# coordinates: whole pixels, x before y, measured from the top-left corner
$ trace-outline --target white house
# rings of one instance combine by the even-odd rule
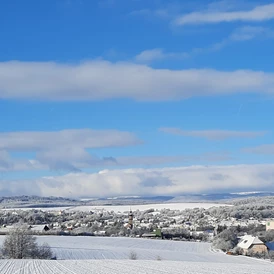
[[[257,237],[255,237],[250,235],[247,235],[243,236],[237,246],[238,247],[243,249],[245,255],[248,251],[252,251],[256,253],[260,253],[268,251],[267,250],[267,248],[263,242]]]

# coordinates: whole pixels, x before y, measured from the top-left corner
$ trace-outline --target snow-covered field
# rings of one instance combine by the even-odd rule
[[[211,251],[210,244],[204,243],[180,242],[165,240],[156,240],[129,238],[80,237],[60,236],[42,236],[37,238],[39,243],[48,242],[59,260],[55,261],[19,260],[0,260],[0,274],[34,274],[38,273],[57,274],[84,274],[93,273],[97,274],[116,273],[143,273],[154,274],[164,273],[205,274],[257,274],[261,273],[270,274],[274,274],[274,265],[269,262],[240,256],[229,256],[222,253]],[[137,261],[129,260],[129,254],[134,251],[137,255]],[[0,243],[3,242],[4,237],[0,237]]]
[[[223,206],[228,206],[227,204],[207,203],[164,203],[160,204],[154,204],[132,205],[120,205],[88,206],[80,206],[74,207],[67,209],[70,211],[90,211],[101,210],[118,212],[122,212],[129,211],[130,209],[134,211],[137,210],[143,211],[148,209],[152,209],[159,210],[163,209],[180,210],[198,208],[203,208],[207,209],[214,206],[218,207]]]
[[[5,211],[14,211],[18,210],[27,211],[35,209],[35,210],[39,210],[48,212],[52,212],[68,210],[71,207],[22,207],[24,208],[18,207],[14,207],[16,208],[4,208],[0,210]]]
[[[63,207],[42,207],[16,208],[5,208],[0,210],[12,211],[17,210],[23,210],[25,211],[34,209],[39,210],[50,212],[61,211],[81,211],[85,212],[92,211],[104,211],[125,212],[130,210],[130,209],[134,211],[137,210],[143,211],[148,209],[152,209],[159,210],[163,209],[180,210],[198,208],[203,208],[207,209],[211,207],[232,206],[228,204],[212,203],[198,203],[192,202],[194,203],[167,203],[153,204],[131,205],[103,205],[83,206],[79,206],[73,207],[75,206],[69,207],[71,206]]]
[[[252,263],[255,261],[241,256],[236,257],[226,255],[222,253],[212,251],[209,243],[190,242],[186,242],[166,240],[158,240],[137,238],[111,237],[64,236],[38,236],[37,241],[41,244],[45,242],[49,244],[56,255],[57,259],[64,260],[114,259],[121,260],[128,259],[131,252],[135,252],[139,260],[156,260],[158,257],[165,261],[169,260],[176,261],[223,263]],[[0,245],[4,240],[4,236],[0,236]]]
[[[0,273],[3,274],[90,274],[126,274],[130,273],[135,274],[258,274],[262,273],[267,274],[273,274],[273,265],[267,264],[248,264],[241,265],[225,263],[203,263],[164,261],[146,261],[114,260],[100,260],[94,261],[90,260],[74,261],[76,260],[66,261],[51,261],[25,260],[27,261],[2,260],[0,263]]]

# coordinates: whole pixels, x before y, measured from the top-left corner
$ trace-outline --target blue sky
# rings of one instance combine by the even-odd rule
[[[196,193],[251,190],[273,190],[274,133],[272,119],[274,112],[274,27],[274,1],[228,1],[95,0],[25,0],[2,0],[0,12],[0,170],[0,194],[5,195],[32,194],[80,197],[87,196],[140,195],[179,195],[183,193]]]

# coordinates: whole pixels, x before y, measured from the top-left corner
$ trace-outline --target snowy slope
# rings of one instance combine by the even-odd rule
[[[128,259],[131,251],[135,252],[140,260],[156,260],[158,256],[163,260],[181,261],[190,262],[230,263],[235,264],[258,264],[257,260],[253,260],[240,256],[236,257],[226,255],[222,253],[214,253],[211,249],[209,243],[184,242],[165,240],[156,240],[132,238],[89,237],[57,236],[41,236],[37,238],[39,243],[47,242],[52,248],[58,259],[69,260],[82,260],[95,259],[99,260],[106,259],[115,259],[119,260]],[[3,241],[4,237],[0,236],[0,243]]]
[[[260,273],[269,274],[274,274],[274,265],[267,261],[252,259],[241,256],[229,256],[222,253],[214,252],[210,249],[210,244],[202,243],[180,242],[165,240],[156,240],[129,238],[80,237],[58,236],[42,236],[37,238],[39,243],[47,242],[51,245],[59,260],[55,261],[29,260],[0,260],[0,274],[86,274],[90,273],[99,274],[105,274],[109,273],[114,274],[132,273],[149,274],[165,274],[169,273],[174,274],[180,273],[189,274],[256,274]],[[129,255],[131,251],[137,252],[137,261],[129,260]],[[0,244],[5,237],[0,236]]]
[[[126,274],[130,273],[143,274],[183,274],[256,274],[262,273],[267,274],[273,274],[273,265],[265,263],[264,264],[254,265],[246,264],[242,265],[222,263],[204,263],[164,261],[147,261],[115,260],[86,260],[54,261],[49,261],[27,260],[23,261],[17,260],[2,260],[0,263],[0,273],[3,274],[87,274],[91,273],[96,274]]]

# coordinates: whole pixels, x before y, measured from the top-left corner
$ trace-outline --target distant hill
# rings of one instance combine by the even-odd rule
[[[169,200],[169,204],[171,202],[177,203],[178,202],[214,202],[224,202],[231,201],[237,199],[244,199],[254,197],[269,197],[274,196],[274,192],[262,192],[259,191],[255,192],[249,192],[229,193],[224,193],[208,194],[204,194],[182,195]]]
[[[42,208],[51,207],[67,207],[80,205],[84,204],[82,202],[74,199],[70,199],[61,197],[50,197],[28,196],[15,196],[13,197],[1,197],[0,200],[0,208],[25,208],[44,207]]]
[[[213,194],[191,194],[181,195],[177,197],[169,196],[149,196],[145,197],[139,196],[124,196],[118,197],[96,198],[92,198],[72,199],[61,197],[50,197],[28,196],[2,197],[0,199],[0,208],[30,208],[65,207],[71,207],[85,205],[130,205],[164,203],[173,203],[206,202],[239,204],[243,204],[261,200],[261,202],[270,197],[274,197],[274,192],[261,192],[256,192],[223,193]]]

